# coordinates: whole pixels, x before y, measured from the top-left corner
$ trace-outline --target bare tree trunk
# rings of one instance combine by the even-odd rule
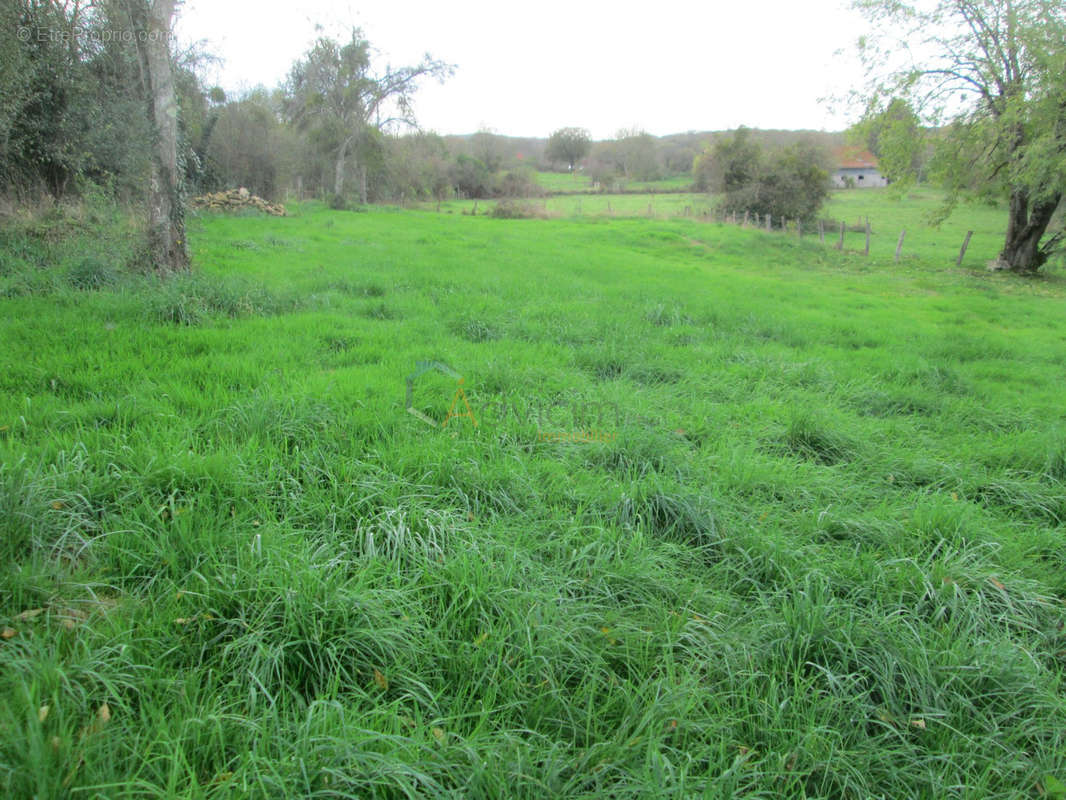
[[[1017,272],[1035,272],[1046,262],[1048,255],[1047,251],[1040,248],[1040,242],[1061,200],[1061,193],[1049,199],[1031,203],[1028,192],[1023,189],[1016,189],[1011,192],[1007,231],[1004,246],[997,260],[997,267]]]
[[[335,164],[334,179],[334,196],[341,196],[343,192],[344,184],[347,143],[344,143],[339,149]]]
[[[143,55],[151,97],[151,109],[156,135],[150,180],[149,215],[149,246],[154,268],[161,272],[174,272],[186,270],[189,264],[185,233],[183,203],[180,195],[181,181],[177,160],[178,114],[169,49],[169,38],[176,0],[153,0],[147,7],[146,23],[143,40]]]

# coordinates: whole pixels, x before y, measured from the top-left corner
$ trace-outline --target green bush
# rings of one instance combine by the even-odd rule
[[[493,218],[504,219],[518,219],[537,218],[543,216],[543,212],[533,204],[528,202],[523,202],[511,199],[503,199],[498,202],[492,210],[490,214]]]
[[[718,141],[694,161],[694,178],[697,188],[722,196],[721,206],[727,211],[748,212],[759,215],[769,214],[776,218],[796,219],[806,222],[814,220],[829,194],[830,186],[827,152],[811,142],[801,142],[767,154],[757,141],[752,140],[747,129],[742,128],[732,137]]]

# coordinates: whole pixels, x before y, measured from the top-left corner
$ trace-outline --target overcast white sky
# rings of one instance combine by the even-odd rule
[[[415,63],[426,51],[457,66],[456,74],[443,85],[428,81],[418,93],[414,107],[422,127],[444,134],[473,132],[483,126],[507,135],[546,136],[557,127],[572,125],[588,128],[595,138],[607,138],[623,127],[641,127],[656,135],[695,130],[729,129],[738,127],[839,130],[854,120],[846,113],[833,113],[820,98],[845,92],[860,80],[853,44],[864,29],[861,18],[847,9],[846,0],[792,0],[681,2],[666,0],[638,3],[546,0],[534,3],[385,1],[185,0],[177,28],[180,42],[207,40],[207,49],[225,61],[208,78],[230,91],[278,84],[316,36],[316,25],[343,38],[353,25],[361,27],[385,64]]]

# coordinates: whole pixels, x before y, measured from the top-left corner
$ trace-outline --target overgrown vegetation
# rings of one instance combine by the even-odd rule
[[[809,221],[815,218],[830,193],[829,170],[831,166],[828,153],[812,141],[805,140],[767,154],[746,128],[742,128],[731,138],[718,140],[694,161],[695,187],[720,196],[722,206],[728,211],[804,221]]]

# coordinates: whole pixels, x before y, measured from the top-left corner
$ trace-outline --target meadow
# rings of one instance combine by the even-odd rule
[[[593,183],[591,177],[580,172],[571,173],[561,172],[535,172],[534,177],[535,182],[544,189],[554,193],[593,192]],[[684,174],[651,181],[626,180],[624,184],[626,191],[634,192],[639,191],[686,191],[692,187],[692,175]]]
[[[973,231],[963,262],[964,267],[981,268],[995,258],[1003,244],[1006,216],[1002,208],[987,204],[963,203],[943,222],[933,225],[932,218],[943,202],[943,196],[935,190],[921,187],[900,197],[891,189],[833,191],[821,214],[826,247],[835,248],[839,238],[839,223],[846,223],[844,249],[854,251],[865,250],[865,224],[868,218],[871,225],[871,254],[876,258],[893,260],[901,231],[905,234],[900,258],[914,266],[921,264],[938,268],[955,266],[963,242],[968,231]],[[558,195],[524,201],[535,213],[547,217],[638,217],[662,220],[685,216],[710,217],[716,213],[716,198],[705,193],[668,191],[660,184],[649,185],[660,188],[659,192],[623,194]],[[496,202],[467,200],[441,203],[440,212],[454,214],[491,213]],[[820,239],[816,225],[809,224],[799,232],[809,241]],[[1049,271],[1062,271],[1062,256],[1048,266]],[[437,210],[437,204],[425,203],[418,206],[424,210]],[[795,224],[790,221],[790,233],[796,233]]]
[[[1057,271],[1035,280],[985,272],[1002,216],[982,208],[950,224],[979,229],[966,264],[956,269],[958,229],[921,229],[929,197],[898,204],[874,192],[834,195],[837,217],[871,216],[879,243],[869,258],[795,237],[682,218],[592,215],[509,220],[463,214],[465,207],[345,212],[301,204],[287,218],[198,216],[189,221],[196,272],[164,282],[126,270],[137,258],[118,212],[30,223],[0,233],[0,792],[10,797],[549,797],[1066,798],[1066,414],[1063,409],[1066,284]],[[406,377],[431,360],[463,377],[432,370],[413,381],[413,403],[435,426],[405,410]],[[892,260],[899,225],[915,225],[902,263]]]

